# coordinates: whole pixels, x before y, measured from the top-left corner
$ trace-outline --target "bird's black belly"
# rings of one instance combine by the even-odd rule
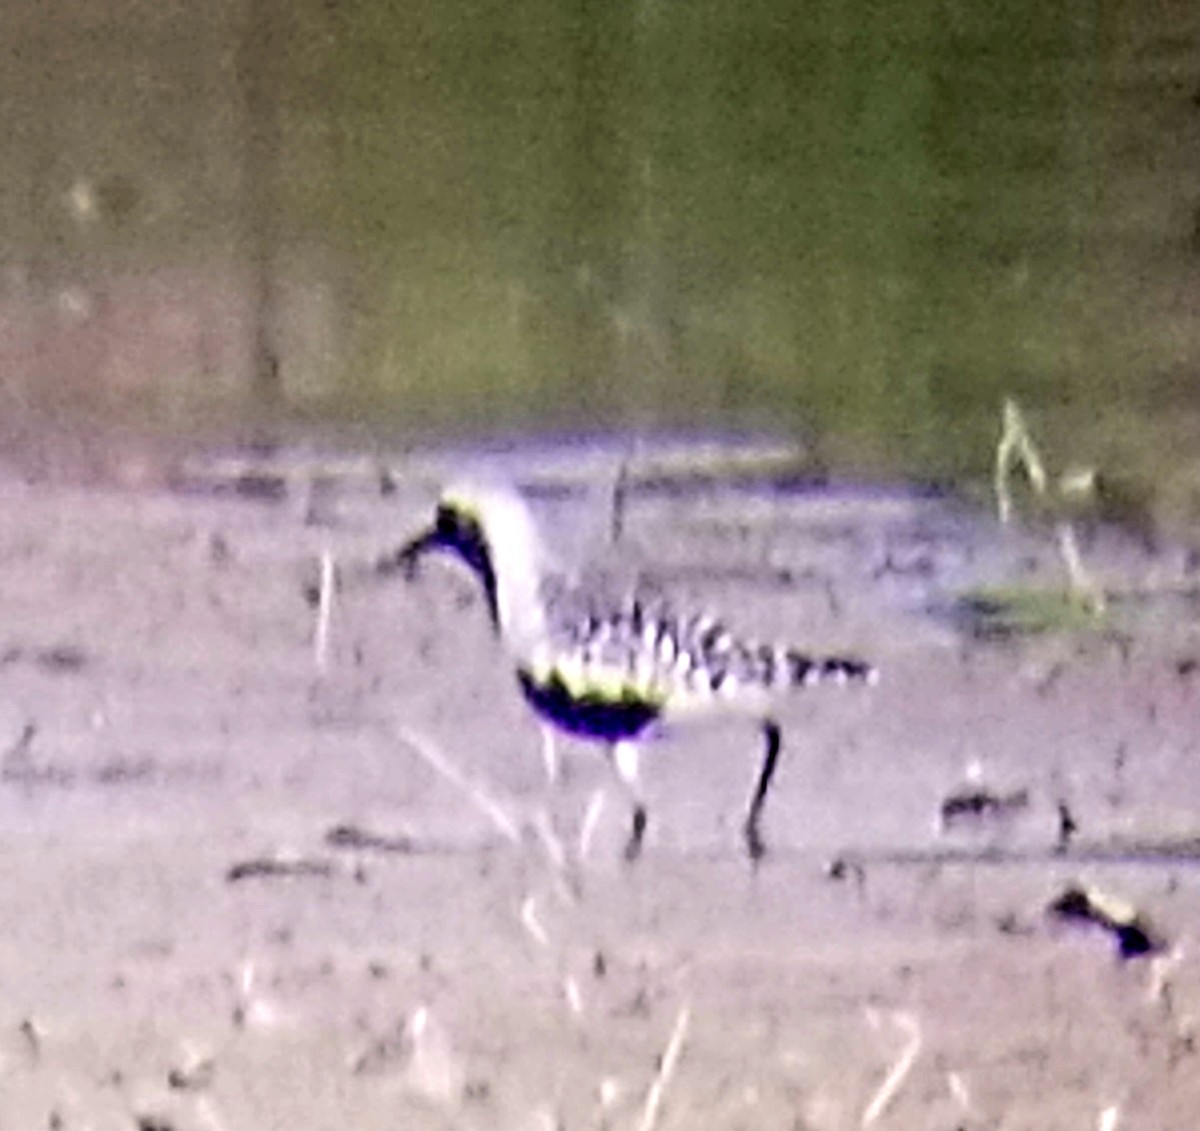
[[[660,715],[661,705],[639,697],[631,691],[618,698],[599,695],[574,695],[558,676],[553,676],[544,683],[538,683],[526,670],[518,670],[517,675],[523,694],[534,710],[565,731],[582,737],[613,742],[636,737]]]

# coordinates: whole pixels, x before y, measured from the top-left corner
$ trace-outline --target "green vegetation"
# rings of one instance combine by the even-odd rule
[[[997,586],[971,589],[959,596],[954,609],[955,617],[966,630],[980,639],[997,640],[1046,634],[1070,634],[1095,633],[1112,626],[1108,613],[1099,613],[1064,588]]]

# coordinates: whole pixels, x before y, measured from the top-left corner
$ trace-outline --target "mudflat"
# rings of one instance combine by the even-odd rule
[[[1105,585],[1132,590],[1119,628],[984,640],[953,615],[957,593],[982,582],[1053,580],[1058,566],[1046,532],[1002,532],[986,511],[920,492],[706,486],[633,492],[613,560],[750,635],[871,658],[883,673],[879,687],[802,691],[780,706],[784,759],[763,820],[768,855],[752,866],[738,836],[760,741],[751,721],[731,719],[661,736],[642,757],[651,824],[640,861],[621,860],[626,817],[602,752],[563,741],[564,779],[546,782],[538,734],[468,577],[434,561],[412,583],[353,570],[418,528],[434,498],[428,483],[337,494],[319,509],[285,491],[86,487],[25,479],[0,478],[0,669],[0,1128],[121,1129],[665,1129],[827,1131],[856,1128],[1191,1131],[1198,1110],[1200,649],[1187,554],[1101,532],[1085,552]],[[1153,953],[1123,957],[1113,929],[1051,915],[1049,904],[1077,884],[1148,929]],[[591,495],[545,490],[540,517],[573,552],[604,536]],[[310,591],[324,553],[341,577],[320,649]]]

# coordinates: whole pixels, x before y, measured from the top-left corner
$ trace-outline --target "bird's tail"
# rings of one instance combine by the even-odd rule
[[[861,683],[874,686],[878,681],[878,670],[868,662],[856,658],[843,656],[813,656],[791,648],[783,648],[782,652],[784,680],[787,686],[796,687],[813,686],[819,684],[838,684]]]

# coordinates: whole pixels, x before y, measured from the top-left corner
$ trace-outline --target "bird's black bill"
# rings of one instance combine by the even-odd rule
[[[398,549],[383,556],[376,562],[376,571],[378,575],[386,577],[398,573],[406,580],[412,580],[416,575],[421,558],[427,553],[443,547],[443,541],[436,529],[431,529],[413,539]]]
[[[493,628],[498,635],[500,630],[496,578],[489,547],[477,518],[462,513],[449,506],[443,505],[438,508],[435,525],[395,551],[380,558],[376,564],[376,576],[387,577],[397,573],[410,582],[415,578],[421,558],[432,550],[448,551],[457,556],[478,578],[483,588]]]

